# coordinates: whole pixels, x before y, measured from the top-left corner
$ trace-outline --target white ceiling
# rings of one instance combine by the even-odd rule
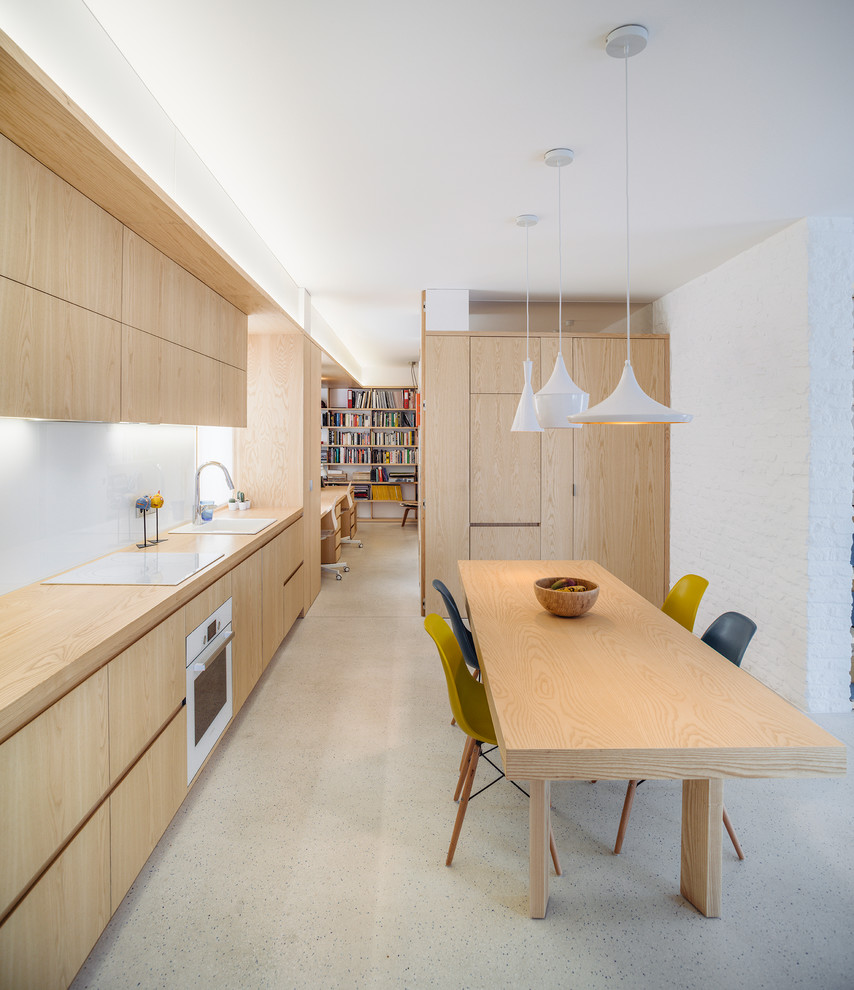
[[[630,61],[633,299],[651,301],[803,216],[854,216],[854,2],[847,0],[519,0],[239,0],[85,0],[88,6],[162,106],[331,327],[363,365],[405,364],[419,355],[421,288],[470,288],[486,299],[524,293],[524,233],[512,222],[518,213],[535,212],[542,220],[530,233],[533,298],[554,298],[557,286],[556,172],[541,161],[546,150],[564,145],[576,151],[575,163],[563,170],[565,299],[612,300],[625,296],[623,99],[624,63],[604,55],[603,37],[620,23],[643,23],[650,31],[648,50]]]

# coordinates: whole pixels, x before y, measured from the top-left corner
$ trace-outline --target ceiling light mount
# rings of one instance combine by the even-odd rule
[[[516,217],[515,220],[516,226],[524,228],[533,226],[538,223],[538,216],[531,214],[523,214]]]
[[[572,163],[574,160],[574,153],[571,149],[563,148],[552,149],[545,153],[544,158],[545,163],[550,166],[560,168]]]
[[[608,55],[615,58],[629,58],[641,52],[646,48],[649,36],[647,30],[644,26],[636,24],[629,24],[616,28],[607,35],[605,49]]]

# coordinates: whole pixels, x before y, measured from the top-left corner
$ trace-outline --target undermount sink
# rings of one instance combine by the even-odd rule
[[[263,518],[235,519],[219,517],[208,522],[196,524],[186,524],[170,531],[174,534],[206,534],[229,535],[255,535],[277,521],[275,518]]]

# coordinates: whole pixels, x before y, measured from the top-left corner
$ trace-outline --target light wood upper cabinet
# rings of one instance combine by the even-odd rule
[[[574,501],[575,559],[595,559],[653,603],[660,605],[667,590],[667,448],[669,427],[663,424],[624,426],[587,424],[575,433],[576,497]],[[617,385],[625,362],[625,341],[620,339],[576,339],[573,343],[574,366],[578,374],[577,381],[591,391],[590,405],[602,400]],[[641,338],[632,341],[632,365],[639,383],[657,401],[668,403],[667,352],[663,340]]]
[[[123,275],[122,322],[128,325],[242,370],[246,370],[247,317],[224,299],[128,228],[123,229]]]
[[[55,852],[99,802],[109,783],[108,706],[107,671],[103,669],[88,679],[0,745],[0,916],[47,864]]]
[[[110,816],[106,801],[40,879],[15,911],[0,928],[0,987],[18,990],[64,990],[69,986],[110,919]]]
[[[514,393],[518,398],[524,386],[524,374],[523,363],[526,358],[526,342],[524,337],[479,337],[471,336],[471,393]],[[532,386],[535,393],[541,387],[540,364],[540,339],[532,338],[529,343],[529,353],[532,364]]]
[[[519,397],[511,394],[472,394],[471,399],[471,523],[540,523],[540,433],[510,432]]]
[[[0,379],[0,415],[67,420],[117,422],[120,418],[121,327],[117,322],[6,278],[0,277],[0,365],[4,369]]]
[[[0,275],[115,320],[121,319],[121,283],[122,227],[119,222],[5,137],[0,134]]]
[[[155,735],[181,705],[186,693],[185,631],[183,613],[179,610],[108,664],[110,727],[110,779],[114,782],[139,755]]]

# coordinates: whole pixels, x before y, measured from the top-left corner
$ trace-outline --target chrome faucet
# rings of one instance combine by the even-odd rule
[[[235,488],[234,483],[227,469],[221,462],[215,461],[208,461],[198,467],[195,476],[195,488],[194,501],[193,524],[197,524],[200,520],[200,475],[202,470],[209,466],[215,466],[220,468],[224,474],[228,486],[231,491]]]

